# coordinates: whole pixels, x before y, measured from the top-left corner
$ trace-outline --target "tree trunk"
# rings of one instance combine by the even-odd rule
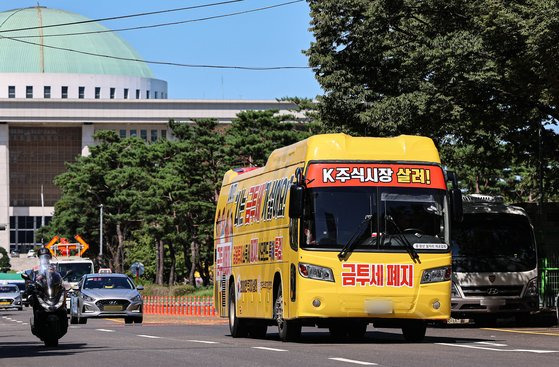
[[[189,283],[195,286],[196,286],[195,277],[195,272],[197,267],[198,261],[198,247],[199,247],[196,241],[192,241],[191,244],[190,251],[191,249],[191,254],[190,259],[192,264],[189,275]]]
[[[176,255],[173,243],[169,243],[170,258],[171,260],[170,271],[168,280],[169,286],[171,286],[175,284],[176,279],[176,271],[175,273],[176,265]]]
[[[124,244],[124,236],[122,231],[121,224],[119,221],[116,225],[117,239],[117,247],[115,256],[114,261],[115,268],[119,273],[123,273],[122,255]]]
[[[161,285],[163,285],[164,267],[164,245],[162,240],[157,240],[156,243],[156,263],[157,261],[156,268],[156,284]]]

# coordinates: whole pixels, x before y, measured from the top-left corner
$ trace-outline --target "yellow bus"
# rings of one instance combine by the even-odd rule
[[[285,341],[298,339],[303,325],[327,328],[334,337],[364,337],[368,325],[401,328],[407,341],[423,340],[426,330],[426,321],[446,320],[450,317],[451,263],[449,240],[450,221],[460,217],[461,195],[458,189],[447,190],[447,177],[441,167],[438,152],[431,139],[417,136],[402,136],[389,138],[353,137],[343,134],[324,134],[273,151],[264,167],[230,170],[225,174],[219,196],[215,220],[215,306],[220,316],[228,318],[232,337],[264,337],[269,325],[277,325],[280,339]]]

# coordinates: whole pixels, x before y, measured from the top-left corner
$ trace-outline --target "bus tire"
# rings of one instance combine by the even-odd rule
[[[235,287],[234,282],[231,282],[229,289],[229,305],[228,314],[230,333],[233,338],[244,337],[248,336],[248,329],[246,324],[246,320],[241,319],[237,317],[236,312],[236,306]]]
[[[281,284],[277,284],[276,297],[274,304],[274,317],[277,323],[278,327],[278,332],[280,340],[284,342],[295,341],[299,339],[301,334],[302,324],[297,320],[287,320],[283,318],[283,298],[282,293]]]
[[[409,342],[419,342],[423,341],[426,333],[426,323],[421,320],[410,320],[405,323],[402,327],[403,336],[405,340]]]

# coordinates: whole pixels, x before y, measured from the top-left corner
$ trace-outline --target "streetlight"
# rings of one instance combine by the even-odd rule
[[[100,247],[99,256],[102,257],[103,255],[103,204],[101,204],[99,205],[100,211],[100,217],[99,222],[100,222],[99,226],[100,230]]]

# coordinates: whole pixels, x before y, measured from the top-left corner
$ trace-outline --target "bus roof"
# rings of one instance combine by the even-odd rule
[[[372,137],[354,137],[341,133],[339,134],[325,134],[313,136],[292,145],[274,150],[268,159],[265,167],[251,170],[231,170],[226,173],[223,183],[225,185],[233,181],[240,175],[247,178],[258,175],[265,171],[270,171],[288,165],[313,161],[331,161],[335,160],[358,161],[385,161],[433,163],[440,164],[439,154],[433,142],[430,138],[419,136],[402,135],[395,137],[384,138]]]

